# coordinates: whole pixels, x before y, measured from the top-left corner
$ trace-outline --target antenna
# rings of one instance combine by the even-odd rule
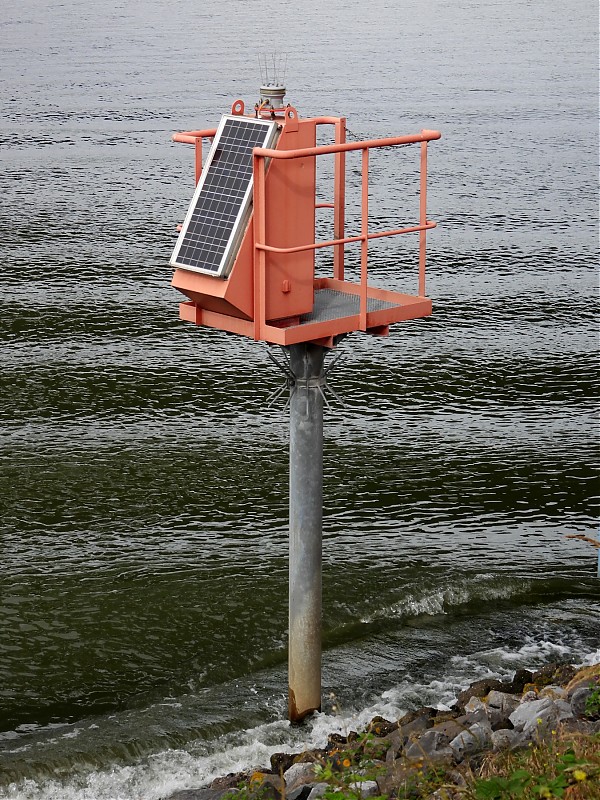
[[[286,80],[288,53],[275,52],[268,55],[265,53],[259,54],[258,58],[262,84],[270,86],[284,86]]]
[[[283,108],[283,101],[286,91],[285,81],[287,69],[287,53],[281,53],[275,52],[268,55],[264,53],[259,55],[259,64],[261,76],[260,99],[260,105],[270,109]]]

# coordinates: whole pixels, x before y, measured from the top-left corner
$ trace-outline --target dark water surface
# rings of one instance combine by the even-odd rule
[[[595,426],[597,366],[596,6],[587,0],[571,0],[552,10],[545,2],[372,2],[369,6],[340,0],[273,6],[265,2],[23,2],[4,0],[0,14],[0,241],[2,246],[0,337],[0,797],[65,800],[154,800],[225,771],[263,762],[273,750],[319,739],[332,727],[352,726],[376,712],[391,715],[422,701],[443,702],[474,677],[563,658],[597,660],[600,646],[600,591],[594,550],[565,534],[597,535],[597,437]],[[280,379],[261,345],[180,322],[168,259],[193,189],[192,150],[169,142],[172,130],[215,126],[238,96],[253,104],[260,81],[258,55],[274,47],[288,53],[288,98],[304,114],[346,114],[352,132],[365,138],[439,128],[444,138],[430,147],[430,217],[440,225],[429,237],[428,291],[435,304],[432,318],[395,326],[389,340],[350,336],[332,382],[349,407],[326,415],[324,570],[324,697],[334,691],[342,716],[324,714],[304,730],[290,731],[285,721],[287,593],[287,418],[265,402]],[[372,227],[399,227],[416,219],[416,149],[373,156]],[[372,275],[378,286],[415,290],[416,238],[405,237],[372,246]]]

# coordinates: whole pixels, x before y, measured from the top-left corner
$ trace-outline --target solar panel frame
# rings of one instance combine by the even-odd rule
[[[275,143],[278,131],[277,121],[250,118],[238,115],[224,115],[218,127],[171,257],[170,264],[175,267],[216,277],[226,278],[231,270],[251,213],[253,181],[252,166],[252,148],[257,147],[272,147]]]

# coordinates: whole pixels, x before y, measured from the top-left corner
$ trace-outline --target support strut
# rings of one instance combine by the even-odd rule
[[[323,423],[324,347],[308,343],[290,346],[290,367],[293,374],[290,401],[290,455],[289,500],[290,547],[289,558],[289,720],[297,723],[321,706],[322,511],[323,501]]]

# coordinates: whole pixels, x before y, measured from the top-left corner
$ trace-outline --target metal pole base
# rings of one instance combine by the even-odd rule
[[[290,401],[290,446],[289,507],[290,525],[289,580],[289,720],[299,722],[313,712],[321,709],[321,628],[323,457],[323,403],[322,386],[324,382],[323,364],[325,347],[304,343],[290,346],[290,364],[294,377]]]

